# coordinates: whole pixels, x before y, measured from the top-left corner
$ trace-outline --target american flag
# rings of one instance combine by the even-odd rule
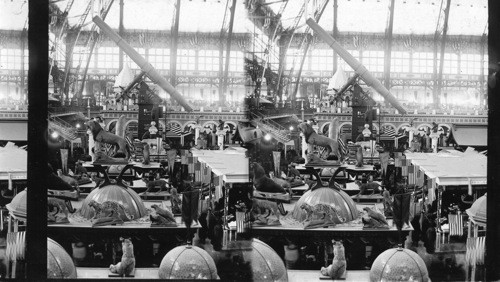
[[[166,131],[170,131],[179,136],[181,136],[183,137],[188,135],[191,134],[190,128],[184,131],[183,132],[179,124],[175,123],[168,123],[166,127]]]
[[[381,136],[381,138],[385,138],[390,139],[398,138],[402,136],[403,136],[403,134],[397,133],[395,129],[391,127],[387,127],[383,129]]]
[[[341,138],[338,138],[338,141],[342,156],[347,156],[349,152],[347,147],[346,145]]]

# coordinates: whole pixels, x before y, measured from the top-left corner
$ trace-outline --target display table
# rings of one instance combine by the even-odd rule
[[[319,277],[325,277],[321,275],[320,270],[287,270],[288,276],[288,282],[295,282],[318,281],[370,281],[370,270],[348,270],[346,274],[346,280],[336,280],[330,279],[324,280]]]
[[[345,280],[320,280],[321,275],[319,270],[287,270],[288,274],[288,282],[295,282],[318,281],[369,281],[370,270],[351,270],[347,271],[346,278]],[[118,277],[108,278],[109,268],[85,267],[77,267],[77,278],[98,279],[125,279]],[[159,279],[158,272],[158,268],[136,268],[135,277],[127,277],[126,279]]]
[[[397,229],[393,224],[392,219],[388,219],[388,221],[390,228],[388,229],[363,228],[361,225],[353,226],[338,225],[333,227],[326,227],[306,229],[302,227],[292,227],[279,225],[273,226],[258,225],[254,224],[251,231],[253,235],[276,235],[304,237],[312,236],[319,237],[343,237],[347,238],[362,237],[373,237],[386,238],[390,236],[396,237],[400,235]],[[410,228],[404,229],[400,232],[405,236],[414,229],[411,226]],[[236,229],[236,225],[233,221],[230,225],[231,229]]]

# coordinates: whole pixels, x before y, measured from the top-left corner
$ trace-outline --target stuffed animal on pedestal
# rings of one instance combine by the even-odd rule
[[[386,217],[389,216],[393,216],[393,203],[392,198],[389,191],[388,190],[384,188],[383,195],[384,214]]]
[[[109,268],[111,273],[115,273],[121,276],[133,276],[135,269],[135,265],[136,263],[134,253],[133,245],[131,240],[127,238],[119,238],[122,243],[122,250],[123,254],[120,262],[117,265],[111,264]]]
[[[148,143],[147,142],[143,142],[144,146],[143,147],[143,160],[142,164],[149,165],[150,163],[150,147]]]
[[[133,216],[128,212],[124,206],[117,202],[113,201],[105,201],[99,204],[96,200],[92,200],[87,204],[94,209],[94,215],[91,220],[93,226],[115,224],[122,224],[126,220],[132,220]]]
[[[274,181],[268,177],[266,176],[264,168],[258,163],[253,163],[251,164],[253,175],[253,182],[256,189],[261,192],[278,193],[286,193],[285,189]]]
[[[112,133],[105,131],[98,122],[94,120],[89,120],[91,121],[86,122],[87,129],[91,132],[94,139],[94,141],[113,145],[118,146],[114,157],[125,157],[127,160],[131,154],[131,150],[130,146],[124,138]]]
[[[270,179],[277,183],[279,185],[284,189],[291,195],[292,195],[291,184],[286,180],[276,177],[275,176],[273,171],[269,172]]]
[[[342,160],[342,155],[339,149],[339,144],[337,138],[339,136],[333,136],[329,137],[320,135],[314,131],[312,125],[306,122],[304,122],[298,125],[300,132],[304,134],[306,143],[310,145],[309,149],[314,145],[319,146],[326,148],[328,155],[332,154],[336,155],[338,160]],[[331,124],[338,124],[338,121],[333,120]],[[312,150],[308,150],[311,152]],[[338,130],[333,130],[336,131]]]
[[[342,241],[338,241],[332,240],[334,257],[332,261],[332,264],[327,267],[321,267],[321,275],[328,276],[333,279],[338,279],[345,278],[347,265],[345,255],[345,249]]]
[[[163,180],[164,179],[151,180],[151,181],[146,178],[143,178],[143,182],[145,182],[146,183],[147,189],[145,192],[146,193],[150,192],[153,189],[157,187],[159,187],[160,188],[158,192],[167,191],[168,189],[167,185],[167,181]]]
[[[299,207],[306,212],[307,215],[305,221],[304,228],[311,228],[329,226],[335,225],[338,223],[342,223],[346,221],[344,217],[340,215],[341,209],[333,204],[329,204],[319,203],[314,205],[310,205],[306,203],[304,203]]]
[[[363,149],[361,146],[357,148],[356,157],[356,162],[357,160],[356,167],[363,167]]]
[[[364,225],[364,228],[378,228],[389,229],[389,226],[387,221],[384,215],[375,208],[376,209],[371,209],[368,207],[366,207],[362,210],[364,210],[364,214],[362,217],[362,221]]]
[[[175,214],[181,214],[181,199],[175,187],[172,187],[171,190],[171,205],[172,213]]]
[[[151,225],[154,226],[177,226],[174,215],[171,211],[164,209],[155,204],[151,205],[152,211],[150,214]]]
[[[280,214],[277,203],[275,202],[253,198],[252,199],[252,207],[251,211],[257,215],[257,219],[256,223],[262,225],[277,225],[281,224],[279,220],[280,218]],[[268,219],[268,216],[272,214],[276,216],[276,220],[272,219]],[[267,210],[268,214],[264,216],[264,215]]]
[[[68,217],[69,209],[64,200],[51,197],[48,197],[47,202],[47,221],[49,224],[54,223],[69,223]]]

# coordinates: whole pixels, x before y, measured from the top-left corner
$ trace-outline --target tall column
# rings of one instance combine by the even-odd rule
[[[177,79],[176,78],[177,62],[178,36],[179,27],[180,5],[181,1],[177,0],[175,6],[175,15],[173,23],[171,30],[171,35],[170,58],[170,84],[175,87]]]
[[[123,22],[124,14],[123,16],[124,10],[124,0],[120,0],[120,6],[119,25],[119,34],[123,39],[124,35],[124,27]],[[119,70],[121,70],[123,69],[124,57],[124,53],[122,49],[120,49],[119,52]]]
[[[444,11],[445,15],[443,29],[443,33],[441,39],[440,61],[438,77],[437,83],[438,85],[437,89],[433,93],[433,103],[435,108],[437,108],[439,104],[439,100],[441,92],[443,85],[443,76],[444,58],[446,41],[449,15],[451,0],[447,0],[447,5]]]
[[[389,15],[389,19],[387,28],[386,33],[386,42],[384,66],[384,86],[389,90],[391,86],[390,79],[391,55],[392,47],[393,33],[394,11],[395,0],[391,0]]]
[[[227,90],[228,82],[229,65],[230,59],[231,46],[234,21],[235,12],[236,4],[236,0],[232,0],[230,11],[231,14],[230,17],[229,25],[227,34],[226,51],[226,58],[223,79],[221,80],[222,86],[222,91],[219,92],[219,105],[223,105],[225,101],[225,94]]]
[[[333,9],[334,18],[333,21],[333,37],[336,38],[338,37],[338,32],[339,34],[338,27],[338,0],[334,0]],[[335,74],[338,68],[338,58],[337,53],[335,50],[331,50],[333,51],[333,74]]]

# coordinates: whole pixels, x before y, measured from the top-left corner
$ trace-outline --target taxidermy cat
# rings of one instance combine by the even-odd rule
[[[345,249],[343,245],[342,241],[338,241],[332,240],[334,257],[331,264],[327,268],[323,267],[321,269],[321,274],[327,276],[331,277],[333,279],[338,279],[344,276],[346,271],[346,266]]]

